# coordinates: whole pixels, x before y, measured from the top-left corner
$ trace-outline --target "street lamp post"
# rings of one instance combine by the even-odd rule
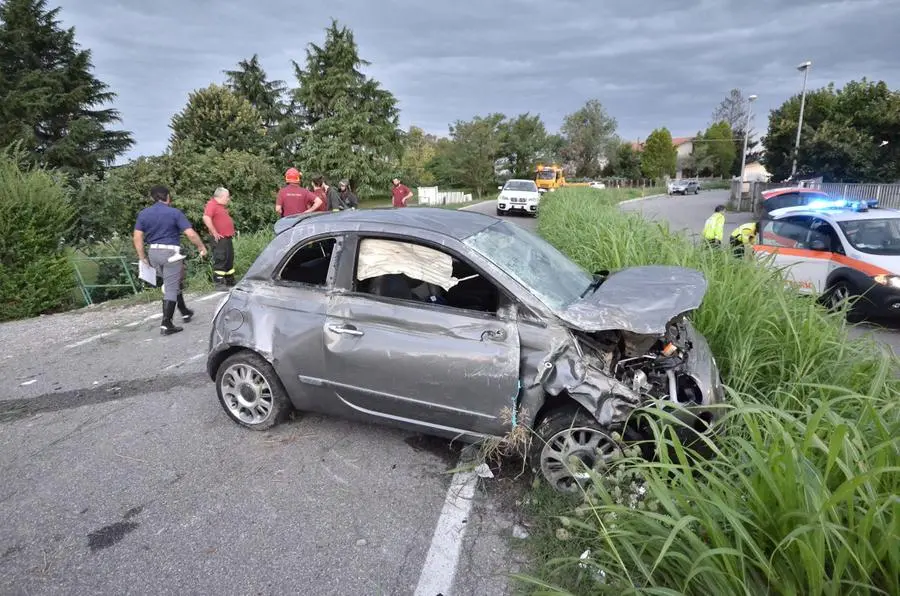
[[[752,102],[757,99],[757,95],[750,95],[748,98],[748,113],[744,133],[744,137],[740,175],[741,189],[743,189],[743,184],[745,180],[745,170],[748,141],[750,129],[750,124],[752,109]]]
[[[795,144],[793,161],[791,173],[791,179],[793,179],[795,175],[797,167],[797,162],[804,111],[806,90],[809,69],[811,66],[811,61],[806,61],[796,68],[804,73],[803,86],[802,90],[800,112],[799,116],[798,127]]]

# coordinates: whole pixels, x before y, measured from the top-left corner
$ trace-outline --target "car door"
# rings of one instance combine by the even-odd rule
[[[827,260],[823,266],[816,268],[813,281],[816,291],[820,294],[825,291],[829,275],[836,269],[844,265],[846,253],[837,231],[831,223],[820,217],[812,217],[811,227],[810,244],[811,249],[821,252],[823,257],[827,256]]]
[[[267,308],[259,312],[273,317],[271,337],[258,339],[261,346],[267,344],[272,354],[275,369],[286,389],[300,409],[327,411],[330,394],[320,383],[325,373],[325,363],[323,353],[323,330],[328,302],[334,290],[334,274],[337,256],[342,250],[344,239],[338,235],[322,235],[304,241],[291,251],[276,274],[271,289],[256,291],[257,300]]]
[[[462,307],[439,304],[414,297],[405,285],[412,276],[386,275],[364,280],[359,279],[359,263],[366,253],[366,241],[386,239],[362,235],[357,238],[357,249],[344,253],[354,260],[348,292],[330,301],[324,327],[324,346],[327,381],[337,399],[361,413],[416,425],[446,433],[500,434],[509,428],[509,416],[519,389],[519,339],[515,318],[503,313],[478,310],[478,296],[466,302],[464,284],[479,283],[479,277],[462,282],[445,295],[441,290],[436,293],[458,300]],[[399,276],[395,291],[375,290],[372,283]],[[475,271],[471,264],[453,254],[454,272],[459,265]],[[432,250],[448,255],[446,248],[431,245]],[[407,246],[408,241],[387,239]]]
[[[760,222],[758,244],[754,246],[754,251],[762,257],[772,255],[772,264],[784,271],[787,283],[804,293],[817,293],[817,281],[827,275],[831,253],[820,248],[813,250],[810,245],[812,217],[806,216],[794,216],[778,220],[764,219]],[[813,240],[821,240],[818,234],[813,234]]]

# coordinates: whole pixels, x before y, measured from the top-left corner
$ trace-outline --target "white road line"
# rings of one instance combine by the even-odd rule
[[[138,321],[137,321],[123,325],[126,327],[133,327],[149,321],[155,319],[162,317],[162,313],[155,313],[157,314],[150,315]]]
[[[221,291],[201,297],[196,299],[196,302],[200,302],[212,299],[218,297],[223,296],[229,292],[226,291]]]
[[[474,496],[479,477],[474,470],[460,470],[453,476],[431,543],[415,592],[415,596],[423,596],[450,595],[456,572],[465,532],[468,526],[467,519],[474,503]],[[472,467],[464,455],[460,462],[460,466]]]
[[[37,379],[31,379],[20,384],[20,386],[27,386],[33,384],[37,382]]]
[[[108,336],[112,334],[112,332],[104,332],[87,338],[71,344],[66,345],[65,348],[69,349],[83,345],[97,340]]]
[[[163,371],[167,371],[184,365],[185,364],[195,361],[205,356],[206,354],[202,353],[193,356],[186,360],[179,362],[175,363],[164,368]]]

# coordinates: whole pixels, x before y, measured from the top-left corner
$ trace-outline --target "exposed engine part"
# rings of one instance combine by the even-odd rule
[[[676,377],[674,369],[667,369],[666,373],[669,383],[669,396],[671,401],[675,403],[679,403],[678,394],[678,389]]]
[[[625,331],[613,331],[578,335],[579,347],[599,361],[602,370],[630,388],[636,393],[654,399],[668,399],[675,403],[685,403],[698,400],[696,384],[684,371],[688,355],[692,346],[686,335],[684,317],[678,317],[670,322],[664,335],[660,336],[637,334]]]

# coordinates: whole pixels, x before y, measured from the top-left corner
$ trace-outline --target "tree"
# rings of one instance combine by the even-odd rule
[[[319,172],[331,179],[347,177],[358,187],[386,188],[392,175],[391,166],[402,152],[396,99],[375,80],[367,77],[357,69],[370,63],[360,58],[352,31],[333,20],[327,31],[324,46],[309,44],[305,70],[294,61],[295,74],[300,87],[293,92],[299,114],[301,145],[298,157],[308,170]]]
[[[714,176],[726,177],[730,175],[737,153],[730,125],[724,121],[720,121],[708,128],[702,136],[698,138],[694,145],[695,151],[699,150],[701,155],[708,159],[700,163],[711,171]]]
[[[743,153],[744,135],[748,135],[747,144],[747,162],[749,163],[759,159],[760,155],[755,148],[758,143],[754,138],[754,130],[747,127],[747,116],[750,109],[749,102],[737,88],[731,90],[729,95],[713,110],[711,123],[726,122],[731,129],[735,148],[735,152],[730,174],[736,175],[740,174],[741,158]]]
[[[544,125],[539,115],[532,115],[525,113],[501,124],[501,153],[509,160],[509,167],[514,178],[531,178],[536,164],[547,145],[547,133]]]
[[[883,81],[872,82],[865,79],[858,81],[851,81],[838,91],[833,84],[807,93],[797,171],[798,177],[809,175],[822,176],[829,181],[846,181],[893,182],[900,179],[900,92],[889,89]],[[764,163],[776,180],[783,180],[790,175],[799,116],[800,98],[799,93],[770,113],[768,131],[764,141],[766,148]]]
[[[265,146],[265,134],[261,116],[248,100],[239,96],[224,86],[213,84],[205,88],[190,93],[185,109],[173,116],[170,126],[173,132],[169,140],[173,150],[191,150],[204,151],[211,148],[221,151],[229,150],[242,151],[257,151]]]
[[[426,168],[435,155],[435,147],[437,140],[433,135],[426,134],[420,127],[411,126],[409,132],[403,137],[403,151],[400,163],[401,177],[407,185],[415,185],[430,186],[435,183],[435,175]]]
[[[714,123],[725,122],[735,134],[743,134],[746,128],[748,108],[748,101],[744,98],[740,89],[735,88],[731,90],[729,94],[713,111],[711,121]]]
[[[610,163],[610,172],[612,175],[630,180],[636,180],[641,178],[641,155],[632,146],[631,142],[620,142],[616,148]]]
[[[501,125],[505,117],[501,114],[495,113],[484,117],[476,117],[469,122],[457,121],[450,128],[450,134],[453,142],[450,157],[450,167],[455,179],[475,191],[480,198],[489,187],[494,185],[496,178],[493,165],[500,155],[502,148],[502,138]]]
[[[568,160],[574,163],[577,176],[594,177],[600,174],[601,169],[600,158],[608,154],[615,141],[615,133],[617,126],[616,120],[607,114],[599,100],[591,99],[581,109],[565,117],[561,132],[567,143],[565,154]]]
[[[453,140],[446,138],[439,138],[435,144],[433,157],[428,161],[425,167],[426,171],[432,176],[437,185],[442,186],[456,187],[462,184],[455,167],[454,160],[455,146]]]
[[[648,178],[659,179],[667,175],[674,175],[677,163],[677,150],[673,144],[671,134],[667,128],[656,129],[649,135],[643,149],[641,163],[643,175]]]
[[[46,10],[46,0],[5,0],[0,6],[0,148],[20,140],[30,163],[60,169],[75,176],[100,172],[133,145],[131,134],[125,131],[107,129],[109,125],[121,120],[116,109],[99,107],[117,98],[106,85],[91,74],[93,68],[90,50],[80,50],[75,43],[75,28],[61,29],[57,19],[59,8]]]
[[[237,70],[227,70],[223,72],[227,75],[227,87],[237,95],[249,101],[258,111],[262,119],[263,124],[267,129],[277,126],[285,116],[286,105],[283,98],[286,88],[285,82],[278,80],[269,81],[266,74],[259,62],[258,55],[254,54],[250,59],[239,61]]]

